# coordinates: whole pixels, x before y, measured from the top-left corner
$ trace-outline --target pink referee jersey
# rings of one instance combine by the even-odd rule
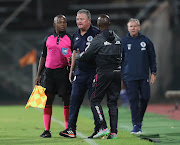
[[[46,56],[46,60],[45,67],[47,68],[54,69],[59,68],[63,68],[71,64],[68,63],[68,58],[72,56],[71,45],[71,41],[70,37],[66,34],[65,35],[61,37],[55,34],[49,36],[46,41],[46,48],[43,49],[47,49],[47,54],[41,55],[44,56],[44,55]],[[43,53],[45,53],[45,50],[43,50]]]

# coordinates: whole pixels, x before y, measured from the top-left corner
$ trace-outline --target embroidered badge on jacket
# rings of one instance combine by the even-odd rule
[[[141,42],[140,44],[142,48],[141,47],[142,52],[144,50],[146,50],[146,43],[145,42]]]
[[[68,48],[62,48],[62,54],[65,55],[68,53]]]

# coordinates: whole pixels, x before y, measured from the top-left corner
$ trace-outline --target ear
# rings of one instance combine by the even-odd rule
[[[55,29],[56,24],[54,22],[53,25]]]
[[[140,31],[140,25],[138,30]]]
[[[89,18],[88,20],[91,25],[91,19]]]
[[[101,24],[99,22],[97,25],[99,29],[100,31],[101,29]]]

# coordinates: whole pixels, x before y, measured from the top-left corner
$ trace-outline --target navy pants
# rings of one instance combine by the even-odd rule
[[[99,73],[94,77],[96,77],[95,81],[96,80],[93,84],[93,93],[91,97],[91,107],[94,117],[96,123],[96,128],[107,128],[106,120],[105,119],[101,104],[100,104],[106,93],[107,97],[107,105],[109,109],[110,125],[112,134],[113,133],[117,133],[118,114],[118,110],[117,103],[119,97],[119,93],[121,88],[121,78],[120,71],[114,71],[116,72]]]
[[[142,125],[142,123],[145,112],[150,98],[150,88],[149,81],[145,79],[141,80],[125,81],[124,83],[126,87],[129,102],[131,111],[132,123],[134,125],[138,125],[140,128]]]
[[[76,126],[79,110],[83,101],[87,90],[88,90],[88,98],[89,96],[89,99],[92,94],[92,84],[95,74],[95,72],[89,72],[85,73],[76,75],[72,85],[72,89],[70,101],[69,120],[68,124],[69,123],[68,127],[74,129],[72,130],[76,130]]]

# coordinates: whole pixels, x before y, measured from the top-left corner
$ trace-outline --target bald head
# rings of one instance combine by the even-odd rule
[[[110,19],[108,15],[102,14],[104,15],[99,16],[97,20],[97,26],[99,27],[100,31],[102,31],[109,28],[110,24]]]

